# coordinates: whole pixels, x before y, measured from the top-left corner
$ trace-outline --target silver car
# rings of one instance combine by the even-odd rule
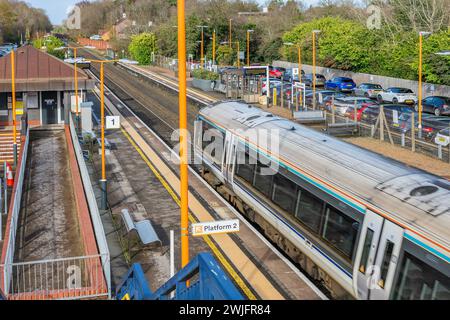
[[[360,96],[368,98],[377,98],[377,96],[383,89],[381,85],[377,84],[365,83],[363,83],[354,88],[354,93],[356,96]]]

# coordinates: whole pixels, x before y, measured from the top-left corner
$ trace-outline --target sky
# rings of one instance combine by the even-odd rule
[[[58,1],[52,0],[24,0],[28,3],[34,7],[41,8],[45,10],[50,19],[53,24],[60,24],[67,16],[66,12],[68,7],[80,1],[78,0],[56,0]],[[303,3],[308,4],[315,4],[319,2],[319,0],[303,0]],[[267,0],[257,0],[259,3],[264,4]]]

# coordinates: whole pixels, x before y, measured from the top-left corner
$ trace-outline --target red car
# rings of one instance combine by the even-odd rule
[[[269,66],[269,76],[272,77],[276,78],[280,78],[283,76],[283,72],[286,70],[283,68],[278,68],[271,66]]]
[[[357,105],[357,110],[356,115],[357,121],[361,121],[362,117],[362,114],[367,107],[378,104],[374,102],[373,103],[369,102],[365,102],[358,106]],[[349,106],[346,112],[346,117],[351,118],[349,119],[354,120],[355,116],[354,108],[352,105],[350,108]]]

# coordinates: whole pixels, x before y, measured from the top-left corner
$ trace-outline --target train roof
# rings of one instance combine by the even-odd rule
[[[280,141],[279,149],[280,159],[288,163],[332,186],[363,206],[382,214],[433,243],[442,243],[446,255],[448,257],[450,232],[450,181],[367,150],[277,116],[239,101],[228,101],[214,104],[200,110],[200,115],[231,131],[245,132],[251,129],[279,129]],[[249,135],[250,142],[257,144],[255,138]]]

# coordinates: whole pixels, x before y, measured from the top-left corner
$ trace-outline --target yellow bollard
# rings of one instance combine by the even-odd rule
[[[273,91],[273,105],[276,106],[277,106],[277,88],[274,88]]]

